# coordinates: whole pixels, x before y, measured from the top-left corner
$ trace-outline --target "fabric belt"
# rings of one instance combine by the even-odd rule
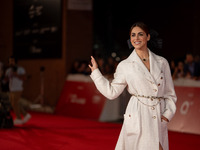
[[[146,106],[151,107],[153,107],[159,104],[162,99],[164,100],[168,98],[161,97],[151,96],[140,95],[132,94],[132,96],[136,97],[138,100],[140,102]],[[157,100],[158,100],[156,104],[152,105],[146,104],[139,99],[140,98],[146,98],[152,100],[150,101]]]

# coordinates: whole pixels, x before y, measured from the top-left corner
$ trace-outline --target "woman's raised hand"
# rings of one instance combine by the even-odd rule
[[[91,66],[90,64],[88,65],[91,70],[92,71],[93,71],[98,68],[98,66],[95,59],[94,60],[93,56],[91,56]]]

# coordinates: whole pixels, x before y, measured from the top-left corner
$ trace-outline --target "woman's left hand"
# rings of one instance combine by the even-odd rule
[[[169,122],[169,120],[165,117],[162,115],[161,117],[161,121],[162,121],[165,120],[163,121]]]

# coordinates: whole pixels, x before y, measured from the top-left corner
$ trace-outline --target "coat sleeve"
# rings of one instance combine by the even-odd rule
[[[174,88],[173,80],[172,79],[169,65],[166,59],[165,61],[164,67],[165,69],[165,92],[164,97],[166,98],[165,101],[165,110],[163,114],[162,115],[166,117],[170,121],[174,115],[176,111],[176,104],[175,104],[177,100],[176,94]]]
[[[114,78],[111,82],[103,76],[99,70],[100,69],[96,69],[91,73],[91,77],[95,84],[97,88],[100,92],[101,93],[106,97],[111,100],[117,98],[123,91],[127,84],[125,79],[125,75],[123,73],[123,66],[119,64],[117,68],[115,73],[114,74]]]

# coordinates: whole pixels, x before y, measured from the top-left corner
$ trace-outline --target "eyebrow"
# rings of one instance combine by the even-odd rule
[[[143,33],[144,35],[144,32],[138,32],[138,34]],[[130,33],[133,34],[137,34],[134,32]]]

